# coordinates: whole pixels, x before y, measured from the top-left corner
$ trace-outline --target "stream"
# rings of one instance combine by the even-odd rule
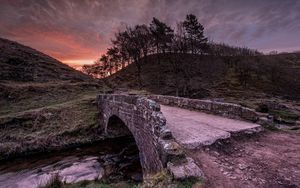
[[[48,153],[24,157],[6,161],[0,161],[0,188],[34,188],[44,186],[56,176],[58,176],[60,180],[66,183],[74,183],[86,180],[99,180],[111,183],[121,181],[138,182],[142,182],[142,170],[139,159],[138,150],[134,140],[132,137],[123,137],[121,138],[111,139],[76,148]]]

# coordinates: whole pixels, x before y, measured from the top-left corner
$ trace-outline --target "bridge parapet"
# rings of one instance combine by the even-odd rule
[[[261,116],[261,114],[257,113],[255,110],[241,106],[241,105],[229,103],[220,102],[209,100],[205,100],[193,99],[178,97],[171,96],[155,95],[151,95],[147,97],[161,104],[165,105],[176,106],[187,109],[201,111],[207,113],[218,115],[234,119],[239,119],[248,121],[257,122]]]
[[[110,135],[109,129],[111,125],[109,123],[111,117],[118,117],[127,127],[133,136],[139,149],[140,161],[143,169],[144,179],[147,179],[155,174],[159,173],[167,168],[174,178],[179,178],[198,177],[203,175],[198,166],[194,163],[192,159],[187,158],[181,146],[176,142],[171,133],[166,127],[166,120],[161,111],[160,110],[160,105],[154,101],[144,97],[133,95],[109,94],[110,95],[102,94],[104,95],[99,95],[97,100],[99,112],[100,127],[104,134],[109,137],[114,137],[114,135]]]

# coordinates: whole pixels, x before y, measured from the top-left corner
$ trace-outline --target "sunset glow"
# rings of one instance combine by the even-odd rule
[[[95,60],[93,59],[85,59],[81,60],[62,60],[63,63],[67,64],[72,67],[76,69],[80,69],[81,66],[87,64],[87,65],[92,64],[93,64]]]
[[[279,51],[294,51],[300,49],[300,40],[299,36],[300,26],[300,16],[299,12],[300,6],[300,2],[296,0],[283,1],[279,0],[269,1],[228,1],[218,0],[218,2],[192,0],[187,2],[183,0],[165,1],[167,0],[115,1],[102,0],[80,1],[58,1],[46,0],[42,1],[26,0],[2,0],[0,10],[0,37],[16,41],[29,46],[45,53],[59,60],[72,66],[78,66],[87,63],[89,64],[98,59],[110,44],[110,41],[113,37],[114,33],[130,25],[149,23],[152,17],[156,17],[175,27],[177,20],[182,20],[187,13],[192,13],[199,17],[200,22],[204,25],[206,35],[211,40],[237,46],[245,46],[265,52],[276,50]]]

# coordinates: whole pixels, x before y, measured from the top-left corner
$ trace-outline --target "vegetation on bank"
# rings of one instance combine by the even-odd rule
[[[97,115],[98,112],[95,103],[96,96],[99,90],[92,85],[77,84],[75,85],[63,83],[49,83],[49,86],[45,83],[42,87],[35,84],[26,87],[16,86],[15,90],[11,90],[12,85],[10,85],[10,91],[13,98],[10,100],[4,97],[0,97],[0,103],[5,104],[5,108],[1,108],[0,123],[0,140],[1,144],[0,151],[0,159],[11,157],[17,155],[26,155],[32,153],[64,148],[73,145],[88,143],[94,140],[100,140],[100,134],[96,130],[98,126]],[[28,87],[32,89],[27,91]]]
[[[19,155],[25,155],[33,153],[44,152],[55,149],[60,149],[74,145],[87,143],[99,139],[96,131],[93,130],[98,126],[96,117],[98,111],[94,103],[96,96],[99,92],[104,92],[107,88],[101,82],[97,82],[90,77],[46,55],[31,48],[12,41],[4,39],[0,39],[0,46],[1,50],[0,59],[0,137],[0,160]]]
[[[4,115],[13,114],[24,111],[29,110],[40,108],[47,106],[64,103],[70,101],[81,98],[86,95],[92,95],[96,96],[97,93],[106,91],[107,89],[101,84],[94,82],[75,82],[75,83],[68,81],[55,81],[39,83],[37,82],[27,82],[23,83],[19,82],[7,81],[0,83],[0,106],[1,104],[0,113],[0,117]]]
[[[100,181],[84,181],[72,184],[66,184],[61,181],[58,176],[54,176],[47,184],[40,187],[41,188],[140,188],[147,187],[147,186],[141,183],[129,182],[123,181],[125,182],[111,183],[107,183]],[[165,179],[160,179],[155,185],[150,187],[162,187],[183,188],[191,188],[196,186],[197,187],[203,187],[205,183],[204,180],[200,179],[190,178],[184,180],[178,181],[171,181],[167,179],[163,178]]]

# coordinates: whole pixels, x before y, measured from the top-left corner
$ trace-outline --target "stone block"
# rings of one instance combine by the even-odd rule
[[[173,135],[172,135],[171,131],[164,126],[164,127],[161,128],[160,133],[160,138],[164,140],[169,140],[173,139]]]
[[[255,112],[256,111],[248,108],[242,107],[241,110],[241,118],[254,122],[258,120],[258,114]]]
[[[179,164],[174,164],[171,162],[170,161],[167,165],[167,168],[171,174],[172,174],[174,179],[178,180],[182,180],[188,178],[203,178],[204,176],[204,175],[201,169],[196,164],[192,158],[187,157],[187,161],[185,163]]]
[[[161,148],[160,150],[162,158],[163,163],[166,164],[167,162],[171,162],[174,164],[181,163],[186,161],[186,158],[184,152],[182,148],[174,139],[170,140],[164,140],[160,139],[159,141]]]
[[[212,107],[212,101],[208,100],[196,100],[195,99],[193,108],[200,111],[209,112],[210,112]]]

